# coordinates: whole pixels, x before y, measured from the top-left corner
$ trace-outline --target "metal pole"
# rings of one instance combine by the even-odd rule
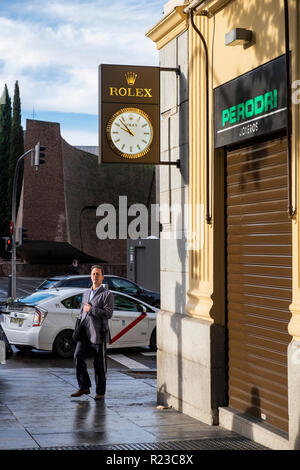
[[[287,167],[288,189],[288,214],[290,218],[294,217],[297,211],[297,196],[295,199],[295,209],[293,209],[292,192],[292,108],[291,85],[291,71],[290,48],[289,18],[289,9],[288,0],[284,0],[285,28],[285,44],[286,66],[286,82],[287,104],[287,139],[288,143],[287,158]],[[297,178],[297,171],[295,174],[295,178]]]
[[[7,296],[8,298],[12,297],[11,284],[11,275],[8,275],[8,281]]]
[[[17,191],[17,186],[20,166],[25,156],[34,151],[30,149],[21,156],[17,161],[14,174],[13,186],[12,195],[12,221],[13,225],[12,242],[12,247],[11,270],[11,297],[16,299],[16,226],[15,228],[16,220],[16,213]]]

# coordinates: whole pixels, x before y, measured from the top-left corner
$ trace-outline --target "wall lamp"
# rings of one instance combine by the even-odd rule
[[[225,46],[247,45],[252,42],[253,36],[252,30],[248,30],[243,28],[236,28],[231,31],[225,35]]]

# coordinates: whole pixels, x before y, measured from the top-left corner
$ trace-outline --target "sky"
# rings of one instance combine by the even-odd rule
[[[26,128],[26,118],[61,123],[61,135],[70,145],[98,146],[98,68],[99,64],[158,65],[158,54],[155,44],[145,36],[146,32],[162,18],[165,0],[4,0],[0,0],[0,96],[6,83],[13,101],[15,81],[19,82],[22,111],[22,126]]]

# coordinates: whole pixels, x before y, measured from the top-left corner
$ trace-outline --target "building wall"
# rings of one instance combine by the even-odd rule
[[[106,260],[108,256],[110,263],[127,264],[126,239],[109,240],[111,239],[99,240],[96,236],[96,228],[100,218],[96,216],[96,208],[102,204],[110,204],[115,208],[117,216],[117,236],[119,235],[118,222],[119,196],[126,196],[128,207],[136,203],[141,203],[150,208],[156,201],[155,194],[154,167],[145,165],[109,164],[98,165],[97,156],[75,149],[63,140],[63,162],[65,187],[64,191],[67,211],[68,231],[70,243],[82,251],[92,256],[96,253],[100,258]]]
[[[159,41],[161,67],[180,67],[181,73],[179,82],[174,73],[162,72],[161,97],[161,134],[161,160],[175,160],[180,157],[181,169],[160,167],[160,205],[170,205],[180,217],[172,215],[172,211],[161,212],[161,220],[163,228],[161,235],[161,310],[158,316],[158,401],[172,406],[190,415],[210,424],[217,423],[217,404],[224,404],[224,357],[216,351],[224,347],[224,327],[205,322],[201,317],[188,315],[186,307],[192,279],[190,270],[191,256],[199,253],[205,241],[204,232],[201,228],[201,220],[204,215],[204,203],[197,205],[197,218],[195,227],[191,228],[190,187],[200,188],[199,182],[191,171],[191,143],[189,111],[195,99],[195,92],[191,91],[189,74],[191,70],[189,55],[190,43],[186,20],[182,7],[178,7],[168,16],[162,20],[162,28],[169,38],[171,26],[176,32],[172,40],[164,40],[164,34],[155,29],[149,33]],[[184,222],[182,234],[177,226],[180,218]],[[201,240],[197,239],[197,233],[203,234]],[[197,163],[199,168],[200,163],[198,158]],[[200,119],[200,124],[205,125]]]
[[[212,18],[196,17],[195,22],[206,38],[210,52],[210,64],[214,64],[210,71],[210,104],[213,111],[213,88],[234,78],[279,56],[284,53],[284,16],[283,3],[279,0],[258,2],[254,0],[247,2],[236,0],[232,2],[226,2],[221,10],[211,11]],[[224,238],[219,236],[218,218],[214,217],[212,225],[203,227],[205,241],[202,253],[190,257],[191,261],[190,271],[192,279],[187,310],[192,316],[201,316],[207,323],[213,320],[214,324],[223,324],[225,316],[225,308],[220,301],[222,294],[217,282],[218,272],[214,267],[216,253],[221,250]],[[193,202],[193,208],[198,203],[204,203],[204,194],[199,187],[205,189],[206,185],[204,178],[205,170],[205,147],[204,128],[201,129],[198,116],[205,114],[205,83],[199,79],[199,75],[203,74],[204,63],[203,58],[199,53],[199,39],[194,30],[190,29],[190,67],[193,71],[190,76],[190,91],[196,97],[190,109],[190,156],[191,166],[190,170],[201,183],[198,187],[190,186],[190,196]],[[225,34],[235,27],[246,27],[255,32],[255,44],[248,48],[238,47],[225,47],[224,42]],[[290,426],[289,445],[295,447],[299,430],[299,404],[291,398],[289,405]],[[296,2],[289,2],[291,25],[290,29],[293,71],[293,81],[297,77],[296,28],[295,20],[297,16],[295,10]],[[222,152],[216,151],[214,161],[214,176],[221,181],[223,172],[222,163]],[[293,257],[294,263],[298,264],[298,249],[295,245],[296,235],[298,239],[298,230],[294,220],[294,248]],[[290,373],[293,361],[289,360],[289,394],[295,385],[296,375]],[[224,206],[222,197],[215,197],[215,210],[220,212]],[[294,147],[294,158],[297,158],[298,138],[294,133],[293,137]],[[196,224],[197,216],[194,208],[192,218],[192,225]],[[299,110],[294,108],[294,120],[296,123]],[[213,134],[211,133],[210,147],[213,153]],[[272,445],[271,440],[267,441],[262,438],[265,444]],[[298,294],[294,288],[293,296],[299,298]],[[219,264],[219,272],[224,271]],[[211,123],[213,121],[213,115],[211,110]],[[218,2],[210,2],[212,6]],[[219,194],[215,187],[215,195]],[[220,303],[216,309],[216,301]],[[199,156],[202,163],[198,164]],[[298,272],[294,270],[294,276]]]
[[[181,74],[179,78],[172,72],[161,72],[161,129],[162,133],[161,146],[161,161],[176,161],[179,157],[181,164],[180,172],[176,167],[160,167],[160,189],[161,221],[163,229],[161,235],[161,310],[158,316],[158,356],[158,402],[173,406],[184,412],[210,423],[214,420],[210,405],[200,411],[197,402],[210,400],[210,384],[207,378],[207,362],[210,362],[207,328],[197,319],[190,318],[186,313],[187,293],[189,289],[189,249],[192,242],[188,229],[189,217],[189,147],[188,128],[189,124],[188,55],[188,34],[186,30],[160,50],[160,66],[165,67],[175,67],[180,66]],[[193,380],[186,379],[193,376]]]
[[[172,293],[162,291],[162,305],[169,306],[170,312],[161,312],[159,319],[159,358],[165,355],[173,359],[172,367],[176,372],[174,382],[161,360],[158,364],[159,396],[167,402],[180,409],[209,423],[218,423],[219,412],[226,401],[221,389],[225,389],[226,346],[224,255],[225,236],[224,231],[224,157],[222,150],[214,151],[213,140],[213,89],[285,53],[284,32],[284,17],[283,0],[207,0],[202,4],[209,16],[195,16],[195,23],[207,42],[209,54],[209,90],[210,116],[206,122],[205,56],[202,43],[184,12],[184,7],[177,6],[147,33],[160,50],[161,58],[165,55],[184,27],[188,28],[189,118],[189,189],[188,196],[191,207],[189,226],[189,236],[195,236],[188,250],[189,266],[187,301],[181,320],[171,322],[175,296],[171,299]],[[293,220],[293,301],[290,307],[292,318],[289,325],[289,332],[293,337],[288,353],[289,439],[277,440],[269,429],[255,427],[253,423],[236,425],[237,420],[231,420],[231,426],[266,445],[299,448],[300,400],[294,399],[300,386],[298,371],[300,344],[299,234],[298,213]],[[292,63],[292,81],[299,79],[299,34],[298,30],[299,2],[289,1],[290,23],[290,44]],[[293,104],[292,162],[293,182],[293,204],[299,201],[299,192],[295,185],[300,175],[295,166],[299,153],[299,106]],[[254,43],[249,47],[225,47],[225,34],[238,26],[254,31]],[[209,148],[211,157],[210,164],[211,199],[213,203],[212,224],[207,224],[204,217],[206,202],[206,124],[210,124]],[[161,246],[162,270],[164,269],[163,260],[168,248]],[[185,367],[187,356],[190,367]],[[163,141],[167,134],[163,128]]]
[[[46,162],[36,173],[30,165],[30,157],[25,162],[23,188],[23,195],[18,216],[18,223],[28,229],[28,239],[32,241],[50,242],[54,257],[56,248],[53,242],[61,243],[60,250],[63,244],[68,245],[82,252],[82,256],[91,256],[102,260],[112,265],[123,266],[122,274],[126,273],[127,256],[126,239],[119,239],[119,220],[117,216],[117,238],[113,240],[109,239],[99,240],[96,233],[96,228],[100,219],[95,212],[100,204],[111,204],[115,209],[118,217],[119,203],[119,196],[126,196],[128,207],[136,203],[141,203],[150,208],[156,201],[155,167],[147,165],[106,164],[99,165],[97,155],[85,151],[70,145],[60,137],[60,124],[31,120],[27,120],[26,139],[26,149],[34,148],[35,144],[39,141],[46,147]],[[149,209],[149,219],[151,213]],[[45,242],[43,246],[47,247]]]
[[[39,140],[47,149],[47,163],[41,166],[38,173],[31,166],[30,158],[26,158],[24,164],[23,197],[23,227],[28,228],[28,239],[63,242],[67,240],[66,209],[64,196],[64,184],[62,160],[62,153],[59,124],[46,122],[27,120],[26,145],[26,150],[34,147]]]
[[[161,214],[160,219],[163,229],[161,236],[161,287],[164,300],[161,308],[183,314],[186,300],[185,294],[188,289],[187,277],[188,273],[188,258],[187,239],[188,217],[188,78],[187,55],[188,47],[187,34],[185,32],[167,45],[160,53],[160,67],[175,67],[180,65],[181,69],[180,79],[174,72],[161,72],[161,132],[162,136],[161,143],[161,161],[175,161],[180,158],[181,166],[180,170],[174,166],[160,166],[160,196]],[[181,209],[186,205],[186,210]]]
[[[135,282],[146,289],[158,292],[160,292],[160,242],[159,238],[154,238],[150,239],[141,239],[135,240],[127,239],[127,278]]]
[[[209,44],[212,50],[213,62],[213,69],[211,73],[214,88],[267,62],[281,55],[285,52],[285,47],[284,12],[282,0],[263,1],[251,0],[234,0],[233,2],[229,2],[209,20]],[[248,29],[254,32],[254,45],[244,49],[243,46],[225,46],[225,34],[238,27]]]
[[[99,240],[96,235],[96,226],[100,219],[96,217],[96,208],[103,203],[109,203],[114,205],[114,207],[118,207],[118,192],[113,191],[110,185],[110,181],[114,180],[114,184],[118,185],[122,168],[117,169],[115,178],[112,174],[112,169],[105,166],[99,167],[97,156],[74,148],[62,139],[63,170],[64,172],[64,196],[66,203],[66,211],[68,227],[68,242],[83,252],[91,256],[97,256],[112,264],[126,264],[126,240]],[[128,188],[121,188],[128,192]]]

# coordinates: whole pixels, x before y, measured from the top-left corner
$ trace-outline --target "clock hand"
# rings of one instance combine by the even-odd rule
[[[128,133],[129,133],[131,132],[126,129],[121,127],[120,128],[120,129]]]
[[[128,127],[125,123],[126,122],[124,122],[120,120],[121,124],[125,126],[128,132],[133,136],[135,135]],[[124,128],[123,130],[125,130]]]

